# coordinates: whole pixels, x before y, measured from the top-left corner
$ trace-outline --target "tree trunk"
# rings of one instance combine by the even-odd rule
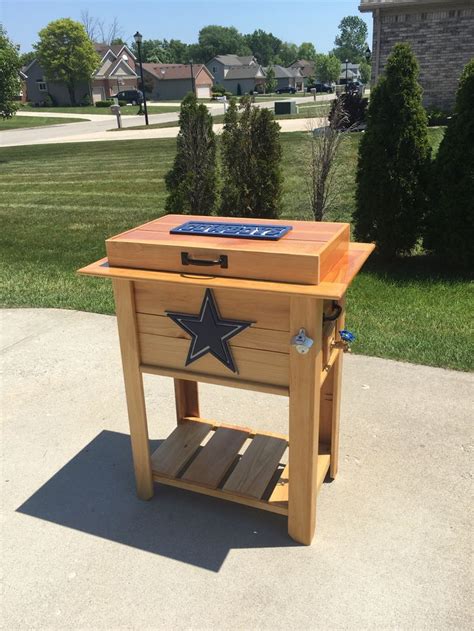
[[[70,102],[72,106],[76,105],[75,94],[75,86],[74,82],[69,82],[67,85],[68,90],[69,94]]]

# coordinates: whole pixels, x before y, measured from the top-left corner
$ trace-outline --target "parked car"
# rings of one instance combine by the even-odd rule
[[[308,85],[307,90],[310,91],[313,89],[315,89],[317,93],[333,93],[334,91],[334,87],[333,85],[328,83],[317,82],[311,85]]]
[[[276,94],[286,94],[284,93],[294,94],[297,92],[296,88],[289,86],[285,87],[284,87],[276,89]]]
[[[345,87],[345,91],[348,93],[353,94],[358,94],[363,97],[364,89],[364,84],[357,80],[356,81],[352,81],[347,83]]]
[[[127,90],[119,92],[111,98],[117,98],[120,102],[120,100],[125,101],[134,105],[138,105],[143,102],[143,94],[140,90],[135,89],[131,90]]]

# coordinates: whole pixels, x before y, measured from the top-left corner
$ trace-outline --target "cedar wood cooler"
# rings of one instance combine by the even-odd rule
[[[288,534],[298,542],[310,545],[314,534],[317,492],[327,474],[333,479],[337,474],[342,355],[346,345],[339,332],[344,329],[344,302],[346,289],[373,249],[371,244],[351,243],[349,224],[228,218],[168,215],[106,240],[107,257],[80,270],[81,274],[110,278],[113,284],[128,410],[137,493],[143,500],[152,498],[154,481],[288,516]],[[203,382],[289,396],[289,436],[255,430],[238,425],[221,424],[200,417],[197,383]],[[177,418],[177,427],[154,453],[150,454],[145,400],[142,377],[145,372],[174,378]],[[281,462],[288,448],[287,465]]]

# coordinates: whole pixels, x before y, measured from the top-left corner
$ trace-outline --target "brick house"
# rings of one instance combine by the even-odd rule
[[[187,64],[173,64],[143,63],[144,79],[146,93],[148,97],[154,100],[181,100],[187,93],[191,91],[194,83],[196,98],[210,98],[213,81],[213,76],[205,66],[201,64],[193,64],[191,73],[191,65]]]
[[[470,0],[360,0],[360,11],[373,13],[372,81],[376,81],[383,72],[384,66],[392,48],[397,42],[406,42],[410,43],[420,65],[420,82],[424,91],[424,104],[428,107],[434,107],[447,111],[453,109],[458,81],[464,66],[474,55],[474,2]]]
[[[101,58],[99,66],[91,77],[89,81],[78,82],[75,88],[76,103],[81,103],[84,99],[89,98],[94,102],[107,99],[121,90],[137,88],[138,75],[135,69],[136,58],[126,45],[109,46],[104,44],[94,44],[96,51]],[[28,101],[41,106],[49,97],[55,105],[71,105],[68,89],[64,82],[47,80],[43,69],[38,60],[34,59],[23,71],[28,76],[25,80]]]

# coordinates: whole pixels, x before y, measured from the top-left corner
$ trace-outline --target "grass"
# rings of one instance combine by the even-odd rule
[[[92,106],[79,106],[75,107],[71,106],[59,107],[34,107],[29,105],[22,107],[20,111],[36,112],[83,114],[86,115],[90,114],[99,115],[111,115],[110,107],[103,108]],[[179,104],[174,105],[168,105],[158,106],[148,105],[147,108],[149,114],[153,114],[178,112],[180,108]],[[121,115],[137,115],[140,106],[121,106]]]
[[[41,116],[35,117],[30,116],[21,117],[15,116],[8,119],[0,119],[0,131],[12,130],[16,129],[63,124],[78,122],[83,122],[83,119],[73,118],[64,118],[42,117]]]
[[[113,314],[114,308],[110,282],[79,277],[74,273],[76,269],[105,255],[104,238],[156,217],[162,214],[166,197],[163,177],[172,164],[175,151],[175,139],[67,144],[4,148],[0,150],[0,210],[2,217],[2,250],[3,254],[1,304],[12,307],[58,307]],[[358,334],[353,352],[461,370],[473,369],[474,348],[469,323],[472,300],[469,279],[437,269],[424,257],[405,259],[393,266],[384,266],[374,257],[355,280],[349,291],[347,327]],[[302,176],[306,162],[307,148],[305,133],[282,134],[284,181],[282,218],[310,219],[304,182]],[[349,220],[354,207],[354,176],[357,157],[358,133],[346,136],[339,159],[339,180],[342,194],[327,219]],[[432,146],[439,144],[443,129],[430,129]],[[109,163],[113,155],[113,167],[104,171],[103,165]],[[137,169],[137,155],[143,167]]]

